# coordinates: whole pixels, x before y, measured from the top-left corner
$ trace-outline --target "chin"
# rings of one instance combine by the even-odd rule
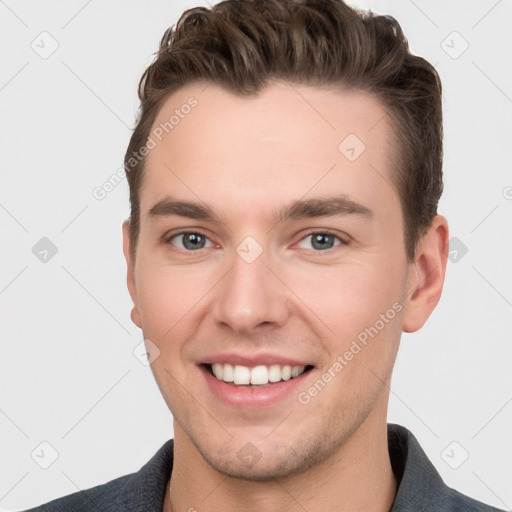
[[[241,448],[226,447],[216,452],[200,446],[195,446],[209,466],[225,476],[248,481],[258,481],[262,482],[285,478],[299,474],[324,461],[332,454],[332,450],[327,450],[323,438],[319,437],[313,441],[302,439],[298,441],[294,445],[279,443],[267,443],[261,450],[248,440]]]
[[[273,458],[273,460],[264,462],[263,456],[261,460],[252,465],[245,465],[238,460],[232,458],[230,461],[222,460],[210,460],[206,459],[210,466],[223,475],[242,480],[264,482],[289,477],[300,473],[307,470],[314,463],[307,466],[300,460],[291,460],[287,456],[285,460]]]

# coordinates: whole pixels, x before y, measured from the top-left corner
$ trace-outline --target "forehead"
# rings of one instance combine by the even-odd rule
[[[385,108],[376,98],[366,93],[275,82],[256,96],[238,96],[212,83],[197,83],[186,86],[171,95],[163,105],[153,125],[150,136],[155,144],[146,157],[146,173],[141,193],[141,212],[145,212],[166,193],[194,200],[240,201],[240,207],[258,203],[276,203],[296,199],[314,191],[315,195],[334,191],[372,201],[372,195],[385,193],[396,201],[396,192],[392,186],[393,139]]]

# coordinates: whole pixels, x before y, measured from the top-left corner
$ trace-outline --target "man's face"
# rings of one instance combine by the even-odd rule
[[[389,381],[399,342],[411,268],[406,259],[400,201],[392,182],[393,156],[391,130],[383,107],[375,98],[360,93],[275,83],[255,98],[240,98],[213,84],[190,84],[168,98],[152,128],[181,112],[180,120],[147,156],[145,176],[140,193],[140,232],[130,289],[135,306],[132,318],[161,353],[150,366],[175,420],[175,434],[220,472],[249,479],[267,479],[293,474],[335,455],[357,429],[385,424]],[[198,102],[194,108],[181,109],[192,95]],[[225,382],[212,375],[212,363],[218,376],[235,382]],[[125,240],[128,244],[128,227],[124,226]]]

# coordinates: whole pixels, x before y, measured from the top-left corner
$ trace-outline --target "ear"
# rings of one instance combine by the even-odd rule
[[[122,226],[123,236],[123,251],[127,265],[127,284],[130,295],[134,305],[132,309],[131,316],[132,321],[137,327],[142,328],[140,313],[137,306],[138,301],[135,277],[135,263],[132,256],[131,245],[131,240],[129,222],[128,220],[124,221]]]
[[[415,332],[422,327],[440,300],[444,282],[449,248],[449,233],[447,220],[442,215],[436,215],[433,220],[430,227],[419,242],[416,250],[414,262],[410,263],[407,284],[408,295],[405,301],[405,310],[402,327],[404,332]]]

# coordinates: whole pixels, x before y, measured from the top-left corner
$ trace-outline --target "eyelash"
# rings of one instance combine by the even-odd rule
[[[325,235],[332,236],[337,239],[341,243],[331,248],[323,250],[317,250],[311,249],[316,253],[327,253],[335,249],[336,247],[344,245],[348,245],[348,242],[340,237],[336,232],[328,229],[322,229],[320,230],[312,230],[305,234],[297,243],[299,243],[310,236],[320,234]],[[213,243],[208,236],[203,233],[199,230],[193,229],[185,229],[177,233],[174,233],[168,236],[165,236],[163,242],[166,245],[172,245],[171,242],[174,238],[187,234],[197,234],[202,236],[208,240]],[[177,248],[174,249],[182,252],[191,253],[198,252],[201,250],[199,249],[195,251]]]
[[[312,235],[318,235],[318,234],[331,236],[338,240],[340,243],[336,245],[329,249],[321,250],[316,250],[312,249],[315,253],[319,254],[324,253],[328,253],[331,251],[335,250],[336,247],[341,246],[348,245],[348,242],[342,238],[338,233],[332,230],[326,229],[322,229],[320,230],[312,230],[307,233],[300,239],[298,243],[311,236]]]

